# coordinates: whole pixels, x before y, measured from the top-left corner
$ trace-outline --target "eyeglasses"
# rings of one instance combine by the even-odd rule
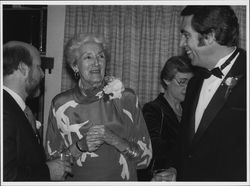
[[[175,78],[174,79],[180,87],[184,87],[187,86],[187,85],[189,81],[188,79],[183,79],[179,80]]]

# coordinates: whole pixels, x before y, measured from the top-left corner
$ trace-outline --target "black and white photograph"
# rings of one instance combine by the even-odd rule
[[[232,1],[220,0],[208,1],[204,0],[188,1],[178,0],[138,1],[0,1],[1,35],[1,105],[0,110],[1,164],[0,177],[2,186],[15,185],[105,185],[109,186],[126,185],[250,185],[249,159],[249,76],[249,1],[245,0]]]

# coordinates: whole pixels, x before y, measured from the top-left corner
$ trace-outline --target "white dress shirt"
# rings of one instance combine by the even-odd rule
[[[201,90],[198,102],[196,109],[195,116],[195,132],[196,132],[198,128],[202,117],[204,112],[212,98],[218,88],[230,70],[239,54],[237,54],[228,66],[227,66],[222,70],[223,76],[221,79],[212,75],[207,79],[204,80]],[[220,67],[232,54],[235,50],[233,52],[224,57],[219,60],[215,67]]]

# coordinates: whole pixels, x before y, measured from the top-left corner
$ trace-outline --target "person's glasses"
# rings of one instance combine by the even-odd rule
[[[175,78],[174,79],[180,87],[184,87],[187,86],[188,82],[188,79],[181,79],[179,80]]]

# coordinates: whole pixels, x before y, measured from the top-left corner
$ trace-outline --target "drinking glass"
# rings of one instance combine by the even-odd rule
[[[152,181],[176,181],[176,170],[173,168],[170,168],[166,169],[158,169],[154,170],[153,175]]]

